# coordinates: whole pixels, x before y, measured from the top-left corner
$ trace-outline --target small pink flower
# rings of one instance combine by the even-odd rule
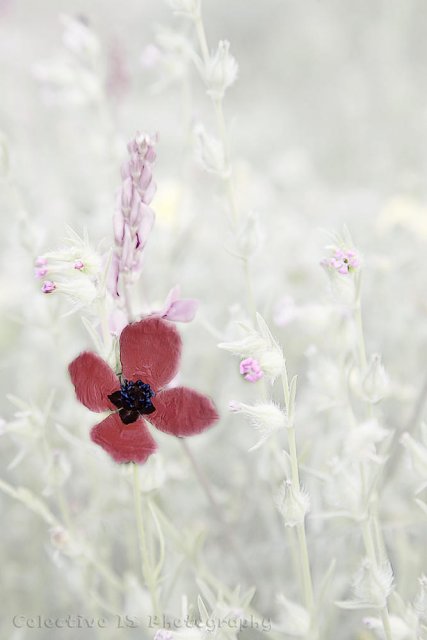
[[[263,377],[263,372],[258,361],[256,359],[249,357],[240,362],[240,372],[247,381],[251,382],[255,382]]]
[[[42,278],[48,273],[48,269],[45,267],[36,267],[34,271],[35,277],[38,278]]]
[[[42,289],[41,289],[43,293],[47,294],[51,293],[56,289],[56,285],[53,281],[47,280],[43,282]]]
[[[35,266],[37,267],[41,267],[46,266],[48,261],[46,260],[48,259],[43,256],[40,256],[36,258],[35,262]]]
[[[336,249],[332,257],[326,258],[321,261],[322,266],[332,269],[343,275],[346,275],[350,273],[354,270],[360,267],[360,259],[354,250],[350,250]]]
[[[74,269],[79,270],[83,270],[85,266],[83,262],[80,260],[76,260],[74,263]]]

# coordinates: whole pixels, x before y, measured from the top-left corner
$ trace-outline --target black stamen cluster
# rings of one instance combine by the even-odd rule
[[[119,390],[108,396],[110,400],[119,410],[119,414],[121,419],[124,424],[129,424],[136,421],[140,415],[145,415],[153,413],[156,410],[152,403],[152,399],[155,395],[149,384],[140,380],[134,381],[123,380]]]

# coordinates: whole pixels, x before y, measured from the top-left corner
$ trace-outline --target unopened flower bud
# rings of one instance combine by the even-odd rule
[[[224,178],[229,174],[229,169],[226,164],[223,145],[218,139],[208,133],[202,125],[198,125],[194,131],[196,138],[196,153],[200,163],[206,171],[217,175]]]
[[[227,88],[231,86],[236,80],[238,72],[238,65],[235,59],[230,53],[230,43],[227,41],[220,41],[216,52],[209,59],[205,73],[205,81],[208,88],[208,94],[215,100],[221,100]]]
[[[284,481],[284,483],[281,491],[277,497],[276,502],[277,508],[283,517],[285,526],[289,527],[293,527],[304,522],[304,518],[310,507],[310,502],[308,494],[300,488],[295,488],[290,480]]]
[[[41,289],[43,293],[48,294],[53,292],[57,288],[55,283],[53,281],[47,280],[43,282],[42,289]]]
[[[373,354],[369,363],[367,371],[362,383],[362,389],[365,396],[370,402],[374,404],[382,400],[387,394],[389,386],[389,380],[384,367],[381,362],[381,356],[378,354]]]

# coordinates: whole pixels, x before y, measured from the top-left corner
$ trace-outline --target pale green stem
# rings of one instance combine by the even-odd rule
[[[299,554],[299,558],[303,582],[304,598],[305,605],[308,611],[312,612],[314,607],[314,599],[311,573],[304,522],[297,525],[297,534]],[[298,460],[295,431],[294,425],[290,424],[287,429],[290,459],[291,463],[291,480],[293,488],[295,492],[300,492],[300,485]],[[285,403],[289,416],[289,391],[287,374],[285,370],[282,375],[282,380]]]
[[[141,567],[143,579],[150,593],[152,603],[153,615],[160,617],[161,614],[159,606],[157,591],[157,582],[154,570],[150,562],[147,545],[146,536],[143,519],[141,501],[141,494],[139,478],[139,468],[136,463],[132,463],[133,467],[133,480],[134,498],[135,514],[136,518],[139,544],[141,559]]]
[[[365,339],[363,325],[361,298],[361,273],[358,273],[355,282],[355,308],[354,315],[356,330],[356,342],[359,364],[359,370],[361,377],[366,370],[367,366],[367,361]],[[375,572],[378,571],[378,559],[371,527],[373,526],[376,536],[378,547],[381,539],[381,533],[379,520],[377,514],[372,514],[370,506],[368,503],[368,514],[362,525],[362,535],[367,556],[370,560]],[[393,640],[390,623],[387,602],[381,610],[381,617],[386,640]],[[367,502],[369,501],[368,490],[364,466],[360,462],[360,470],[362,486],[362,498]],[[370,417],[374,416],[373,406],[369,401],[368,406],[368,412]]]

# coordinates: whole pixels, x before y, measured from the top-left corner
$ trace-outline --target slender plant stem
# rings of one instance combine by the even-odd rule
[[[373,571],[377,573],[379,569],[378,556],[374,538],[372,534],[372,526],[376,534],[377,542],[382,539],[379,519],[377,513],[372,512],[364,465],[361,461],[360,469],[362,492],[362,500],[367,503],[367,507],[368,511],[366,519],[362,522],[362,536],[367,556],[370,560]],[[358,355],[359,373],[361,378],[366,370],[368,362],[366,354],[365,333],[364,335],[361,298],[361,273],[359,272],[356,277],[355,284],[355,306],[354,317],[356,329],[356,346]],[[381,610],[381,617],[384,633],[386,640],[393,640],[387,603],[387,600],[384,606]],[[368,401],[368,414],[370,418],[374,418],[374,412],[372,403]]]
[[[314,607],[314,601],[312,579],[307,544],[305,528],[305,521],[297,525],[297,535],[299,554],[299,558],[303,583],[304,599],[305,605],[308,611],[312,612]],[[298,460],[296,441],[295,428],[291,423],[287,428],[289,451],[291,466],[291,480],[294,491],[299,493],[301,489],[300,484]],[[290,398],[287,373],[285,371],[282,375],[283,392],[285,401],[285,405],[289,416],[290,412],[289,402]]]
[[[136,518],[140,552],[141,556],[141,568],[144,581],[150,593],[152,604],[153,614],[160,619],[160,610],[157,591],[157,580],[150,561],[148,551],[141,504],[141,496],[139,476],[139,469],[137,463],[132,463],[133,467],[133,482],[134,496],[135,514]]]

